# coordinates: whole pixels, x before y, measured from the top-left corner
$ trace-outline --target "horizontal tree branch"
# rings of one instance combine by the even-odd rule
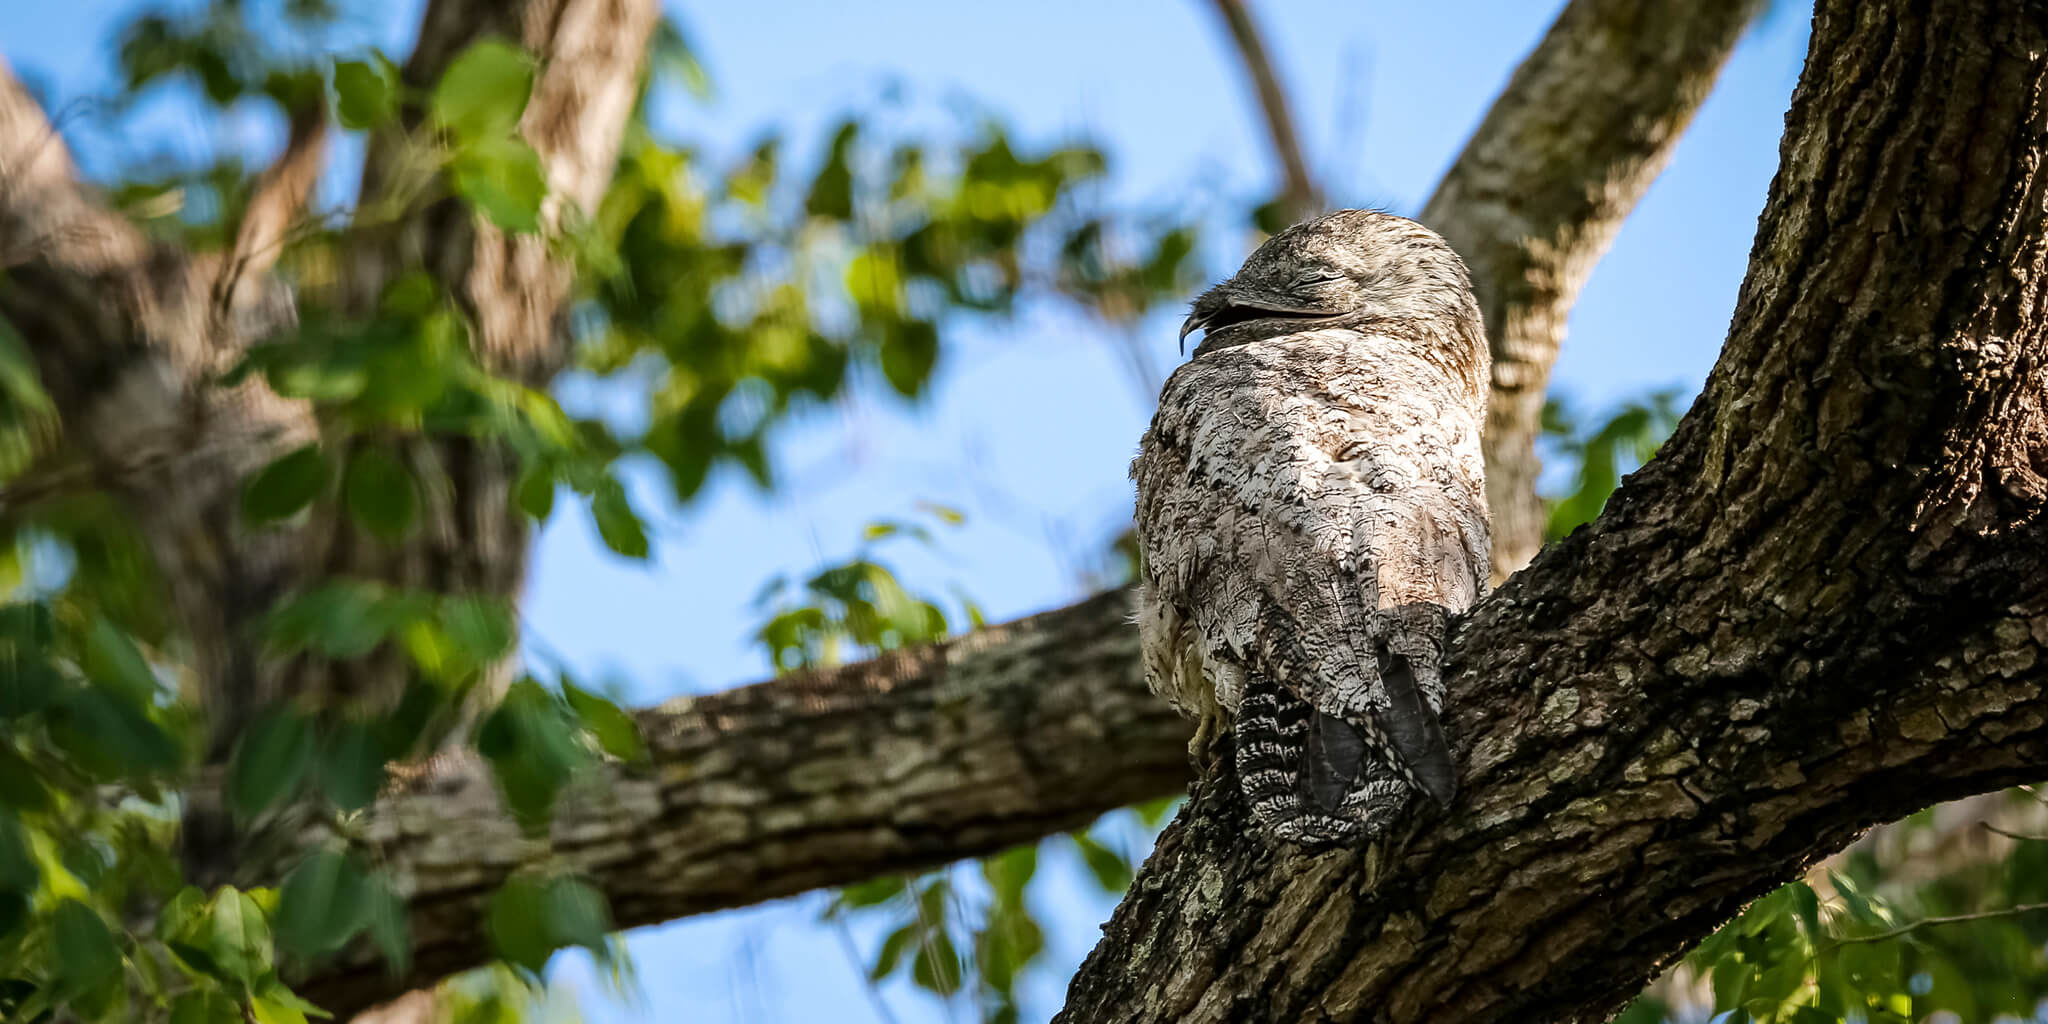
[[[445,760],[379,804],[361,831],[408,890],[416,954],[413,975],[397,980],[368,952],[333,966],[302,988],[318,1004],[344,1014],[482,961],[488,954],[481,923],[485,902],[504,877],[525,866],[582,871],[608,896],[618,926],[629,928],[893,873],[923,870],[1085,825],[1105,811],[1180,791],[1189,777],[1186,745],[1192,727],[1138,684],[1129,593],[1115,590],[1070,607],[872,661],[665,704],[639,714],[653,757],[645,768],[614,767],[564,796],[547,836],[524,837],[504,812],[486,772],[473,761]]]

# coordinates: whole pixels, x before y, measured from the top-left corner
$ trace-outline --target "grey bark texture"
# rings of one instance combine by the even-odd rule
[[[1514,74],[1419,216],[1462,255],[1471,269],[1492,352],[1492,390],[1485,441],[1487,490],[1493,521],[1495,583],[1526,565],[1543,543],[1547,515],[1535,489],[1541,465],[1534,450],[1549,379],[1578,293],[1629,213],[1658,176],[1741,35],[1765,5],[1762,0],[1576,0]]]
[[[503,811],[484,767],[454,757],[429,766],[381,801],[360,830],[409,889],[416,966],[411,977],[395,979],[369,950],[325,968],[302,990],[329,1010],[353,1011],[487,958],[481,920],[489,895],[514,869],[542,862],[583,871],[603,889],[619,927],[635,927],[898,872],[914,872],[1085,825],[1108,810],[1179,791],[1188,777],[1188,724],[1140,683],[1129,592],[1115,590],[1067,608],[830,672],[793,676],[703,697],[679,699],[639,713],[652,761],[644,771],[612,770],[566,793],[547,836],[525,836]]]
[[[1446,817],[1414,821],[1390,843],[1309,858],[1274,849],[1251,834],[1224,762],[1198,785],[1073,983],[1063,1021],[1605,1020],[1670,959],[1761,894],[1868,828],[1937,802],[2037,778],[2048,744],[2042,651],[2048,637],[2048,177],[2048,5],[1997,0],[1824,0],[1730,335],[1703,394],[1657,459],[1625,482],[1598,521],[1554,546],[1479,606],[1451,639],[1446,720],[1466,794]]]
[[[1180,788],[1188,727],[1142,688],[1128,594],[1113,593],[947,646],[645,713],[657,743],[647,776],[622,779],[616,802],[592,800],[540,842],[509,830],[470,765],[437,761],[372,816],[411,887],[422,971],[396,983],[350,958],[314,969],[307,990],[355,1006],[489,956],[473,914],[494,878],[559,846],[611,897],[625,927],[955,859],[1068,827],[1106,809]],[[412,453],[451,482],[426,497],[416,544],[384,550],[327,521],[253,535],[236,526],[232,495],[244,474],[319,432],[309,410],[255,387],[226,392],[205,385],[247,345],[291,322],[292,298],[267,276],[266,244],[201,255],[151,243],[80,184],[62,142],[18,82],[0,72],[0,308],[34,352],[63,424],[50,472],[9,489],[0,506],[82,481],[122,497],[167,560],[171,599],[189,619],[195,678],[211,680],[221,736],[266,693],[376,694],[389,684],[389,667],[367,662],[337,678],[314,678],[310,666],[270,664],[235,642],[235,630],[280,591],[335,571],[447,591],[513,592],[524,575],[526,528],[505,510],[511,465],[503,452],[451,440]],[[431,0],[406,79],[421,86],[470,41],[488,32],[519,40],[544,60],[522,128],[542,155],[556,194],[589,206],[607,182],[655,6],[651,0]],[[401,138],[374,139],[364,177],[365,201],[404,200],[389,220],[353,229],[337,294],[310,297],[346,314],[402,266],[426,266],[467,304],[485,360],[543,384],[567,356],[558,323],[568,270],[532,240],[502,237],[440,191],[408,192]],[[1727,16],[1711,5],[1651,4],[1642,23],[1614,16],[1605,0],[1575,0],[1530,64],[1602,52],[1632,67],[1665,66],[1697,88],[1567,92],[1573,77],[1539,78],[1553,98],[1518,115],[1618,103],[1620,122],[1670,125],[1643,146],[1667,148],[1736,33],[1713,45],[1601,50],[1594,42],[1697,16],[1706,30]],[[1643,158],[1592,146],[1585,162],[1548,161],[1564,192],[1613,194],[1617,162],[1645,175]],[[1481,140],[1519,137],[1513,118],[1494,115],[1446,178],[1447,191],[1478,160],[1495,181],[1513,164],[1511,147]],[[717,877],[661,878],[619,851],[673,846],[731,869]],[[319,133],[314,122],[295,132],[266,195],[292,209],[299,167],[317,165]],[[905,771],[889,752],[923,747],[964,753],[939,767]],[[686,781],[709,762],[728,784],[698,789]],[[860,793],[833,790],[835,772],[862,780]],[[245,240],[271,232],[274,219],[251,218]],[[1549,238],[1583,238],[1551,214]],[[992,761],[966,756],[966,736],[990,750]],[[1572,208],[1619,219],[1612,202]],[[1522,265],[1474,262],[1483,275]],[[1496,212],[1483,225],[1521,230]]]

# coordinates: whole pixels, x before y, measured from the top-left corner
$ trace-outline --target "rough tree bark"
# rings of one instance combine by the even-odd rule
[[[628,926],[960,858],[1066,827],[1119,805],[1179,788],[1185,728],[1144,694],[1120,593],[942,647],[807,679],[780,681],[647,713],[657,755],[647,777],[615,776],[618,798],[560,822],[552,846],[590,871]],[[233,526],[232,493],[245,472],[318,433],[310,410],[257,389],[224,393],[205,384],[247,344],[290,318],[288,298],[264,275],[274,243],[209,257],[150,244],[79,185],[62,144],[17,83],[0,73],[0,264],[0,309],[31,343],[64,422],[67,452],[129,504],[169,557],[200,664],[224,666],[238,696],[292,691],[297,684],[368,693],[376,680],[297,678],[309,668],[265,664],[231,642],[233,623],[261,611],[275,592],[336,571],[446,590],[512,591],[523,573],[525,528],[504,511],[509,468],[501,453],[449,441],[413,453],[450,484],[427,497],[418,543],[393,551],[362,543],[333,522],[253,536]],[[432,0],[406,77],[423,85],[468,41],[488,32],[516,37],[546,60],[522,128],[543,156],[556,194],[589,206],[605,186],[654,5],[644,0]],[[423,265],[436,273],[477,319],[476,345],[488,362],[542,384],[566,356],[555,322],[568,271],[540,245],[492,232],[452,200],[429,190],[387,223],[358,230],[333,305],[359,310],[397,267]],[[503,825],[471,765],[442,762],[377,811],[370,830],[392,846],[392,864],[412,894],[423,970],[465,967],[488,955],[473,918],[484,887],[543,850]],[[1621,121],[1668,124],[1630,146],[1588,148],[1585,162],[1552,161],[1545,171],[1578,182],[1562,190],[1609,195],[1659,161],[1735,37],[1718,8],[1658,3],[1642,21],[1578,14],[1607,0],[1575,0],[1529,63],[1547,67],[1599,53],[1637,65],[1676,62],[1668,75],[1699,87],[1551,94],[1564,108],[1622,104]],[[1503,140],[1544,135],[1519,123],[1545,111],[1522,103],[1516,117],[1491,116],[1447,179],[1514,180]],[[873,746],[870,729],[940,750],[986,749],[940,770],[847,754]],[[310,980],[323,996],[354,980],[342,1008],[397,993],[403,986],[345,959]],[[699,873],[664,879],[621,852],[673,848],[732,867],[741,884]],[[395,137],[376,139],[363,181],[368,200],[401,196],[402,143]],[[1592,38],[1672,37],[1688,16],[1701,19],[1702,46],[1596,46]],[[1588,262],[1606,240],[1555,215],[1543,222]],[[299,181],[290,169],[317,160],[318,132],[297,132],[274,178]],[[1524,230],[1497,212],[1476,219],[1475,232]],[[1578,207],[1581,216],[1619,218],[1622,207],[1606,202]],[[831,790],[827,773],[865,780],[859,794]],[[691,785],[694,771],[722,772],[721,785]],[[1530,86],[1526,67],[1501,104]],[[751,725],[780,714],[778,736]],[[791,841],[814,830],[826,846]],[[450,825],[428,836],[421,821]],[[273,192],[294,207],[290,186]]]
[[[628,928],[990,853],[1087,823],[1110,809],[1179,791],[1188,777],[1186,722],[1132,680],[1138,650],[1126,592],[1115,591],[1068,608],[846,668],[670,702],[639,715],[652,755],[646,771],[613,770],[564,796],[549,837],[526,838],[504,812],[483,766],[454,759],[435,766],[380,802],[359,833],[409,885],[415,966],[411,978],[397,980],[369,950],[331,967],[302,990],[324,1007],[345,1013],[481,961],[483,912],[489,896],[514,869],[540,862],[579,869],[601,884],[619,926]]]
[[[1541,465],[1534,448],[1549,377],[1579,292],[1626,217],[1661,171],[1742,33],[1764,6],[1764,0],[1581,0],[1569,6],[1517,71],[1419,216],[1460,251],[1473,273],[1492,352],[1492,388],[1485,441],[1488,499],[1493,519],[1495,583],[1527,565],[1543,542],[1547,516],[1535,490]]]
[[[1656,460],[1624,484],[1600,519],[1549,550],[1476,609],[1453,640],[1448,726],[1463,770],[1462,796],[1445,818],[1412,821],[1405,844],[1311,857],[1274,851],[1249,833],[1231,779],[1207,778],[1167,833],[1072,987],[1064,1021],[1598,1020],[1615,1011],[1666,961],[1760,894],[1869,827],[1935,802],[2038,777],[2048,745],[2043,653],[2048,641],[2048,351],[2048,3],[2001,0],[1824,0],[1730,335],[1704,393]]]

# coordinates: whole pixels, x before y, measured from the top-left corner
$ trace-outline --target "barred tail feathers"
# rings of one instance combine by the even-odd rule
[[[1371,835],[1364,821],[1340,816],[1313,805],[1303,771],[1303,761],[1316,715],[1308,705],[1269,679],[1254,675],[1250,680],[1235,722],[1236,765],[1240,786],[1254,819],[1276,839],[1308,846],[1355,842]]]

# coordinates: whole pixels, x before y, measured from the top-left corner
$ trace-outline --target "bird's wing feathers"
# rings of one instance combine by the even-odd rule
[[[1137,465],[1139,531],[1148,582],[1158,597],[1186,610],[1207,650],[1279,681],[1332,723],[1310,730],[1330,786],[1357,776],[1360,746],[1374,748],[1413,784],[1441,800],[1449,795],[1452,765],[1434,714],[1443,703],[1439,667],[1444,614],[1470,605],[1484,579],[1484,505],[1477,488],[1477,439],[1454,436],[1463,424],[1446,425],[1410,397],[1419,390],[1379,378],[1310,334],[1220,351],[1182,366],[1170,379]]]

